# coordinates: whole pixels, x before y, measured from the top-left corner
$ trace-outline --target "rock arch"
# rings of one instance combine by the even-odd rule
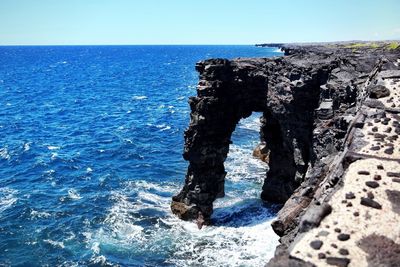
[[[284,58],[262,59],[238,59],[234,60],[216,59],[203,61],[196,64],[196,70],[201,73],[196,96],[189,99],[191,111],[189,128],[185,132],[185,143],[183,157],[189,164],[183,188],[173,199],[171,206],[173,213],[185,220],[196,219],[200,214],[207,224],[213,210],[213,200],[224,196],[224,181],[226,174],[224,166],[231,141],[231,135],[240,119],[250,116],[252,112],[263,112],[260,134],[261,140],[265,145],[263,151],[268,151],[270,169],[266,177],[261,195],[264,200],[283,204],[304,179],[309,165],[313,163],[312,135],[314,119],[314,110],[318,107],[320,99],[320,86],[326,82],[332,64],[331,60],[322,66],[315,66],[311,63],[296,65]]]

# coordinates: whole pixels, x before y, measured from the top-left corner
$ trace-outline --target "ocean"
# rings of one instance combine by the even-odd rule
[[[178,192],[183,184],[187,164],[182,157],[184,139],[183,133],[189,122],[188,97],[196,95],[197,73],[194,69],[195,62],[206,58],[267,57],[283,55],[274,49],[248,46],[22,46],[18,47],[0,47],[0,266],[263,266],[273,254],[279,238],[272,231],[270,224],[276,214],[278,207],[261,201],[259,197],[267,166],[251,156],[252,150],[258,142],[259,114],[254,114],[239,123],[234,133],[227,161],[226,196],[215,202],[215,211],[212,218],[214,225],[199,230],[194,223],[181,221],[171,214],[169,207],[172,195]]]

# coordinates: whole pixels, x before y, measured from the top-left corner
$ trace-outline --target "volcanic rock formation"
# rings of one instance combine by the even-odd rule
[[[350,192],[344,191],[347,208],[351,208],[351,199],[360,198],[360,205],[378,210],[381,204],[373,197],[383,195],[393,203],[399,201],[399,190],[380,186],[378,177],[370,177],[365,181],[360,179],[346,187],[346,173],[353,162],[373,156],[375,162],[365,162],[374,166],[377,159],[390,160],[392,156],[400,155],[396,141],[399,133],[400,94],[398,86],[400,79],[399,63],[400,49],[388,49],[386,45],[357,48],[346,45],[331,44],[310,46],[282,45],[285,57],[228,60],[214,59],[199,62],[196,66],[200,79],[197,89],[197,96],[189,99],[191,111],[189,128],[185,132],[184,160],[189,161],[184,187],[173,199],[171,206],[173,213],[185,220],[195,220],[200,217],[204,224],[210,223],[214,199],[224,196],[225,160],[228,154],[231,135],[240,119],[250,116],[252,112],[262,112],[260,134],[261,144],[253,153],[268,162],[269,166],[260,198],[270,202],[285,203],[273,225],[274,231],[282,237],[276,256],[269,264],[273,266],[298,266],[309,266],[307,255],[314,258],[313,253],[297,247],[298,254],[288,249],[294,240],[301,242],[299,233],[311,232],[319,227],[324,219],[331,215],[342,216],[331,196],[342,187]],[[316,252],[314,262],[345,266],[350,263],[349,248],[344,247],[333,256],[318,254],[320,247],[324,248],[324,237],[314,241],[314,235],[305,241],[310,243],[310,250]],[[366,193],[351,192],[359,183],[365,184]],[[361,165],[350,169],[364,177],[367,172]],[[394,203],[392,208],[398,217],[399,203]],[[360,249],[373,250],[360,242]],[[342,235],[337,242],[345,242],[346,236]],[[371,233],[370,239],[382,240]],[[382,177],[387,177],[390,173],[378,173]],[[379,122],[385,126],[374,125]]]

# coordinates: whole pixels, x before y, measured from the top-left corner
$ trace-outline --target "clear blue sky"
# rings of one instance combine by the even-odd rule
[[[0,0],[0,45],[27,44],[252,44],[262,42],[300,42],[315,41],[400,39],[400,0],[240,0]]]

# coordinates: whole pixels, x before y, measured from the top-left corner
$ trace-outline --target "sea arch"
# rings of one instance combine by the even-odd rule
[[[263,200],[278,203],[284,203],[304,179],[309,165],[313,163],[312,135],[314,111],[319,104],[320,86],[327,80],[327,72],[310,68],[306,70],[299,66],[294,66],[280,58],[271,59],[262,58],[258,59],[238,59],[231,61],[224,59],[215,59],[203,61],[196,64],[196,70],[201,74],[197,90],[197,96],[189,99],[191,111],[189,128],[184,133],[185,141],[183,156],[189,163],[184,185],[181,191],[173,197],[171,207],[174,214],[185,220],[191,220],[201,218],[207,225],[213,211],[213,203],[215,199],[224,196],[224,183],[226,174],[224,163],[227,157],[232,134],[238,122],[243,118],[250,116],[254,112],[262,112],[260,132],[262,146],[260,152],[268,154],[269,171],[266,176],[262,190],[261,196]]]

